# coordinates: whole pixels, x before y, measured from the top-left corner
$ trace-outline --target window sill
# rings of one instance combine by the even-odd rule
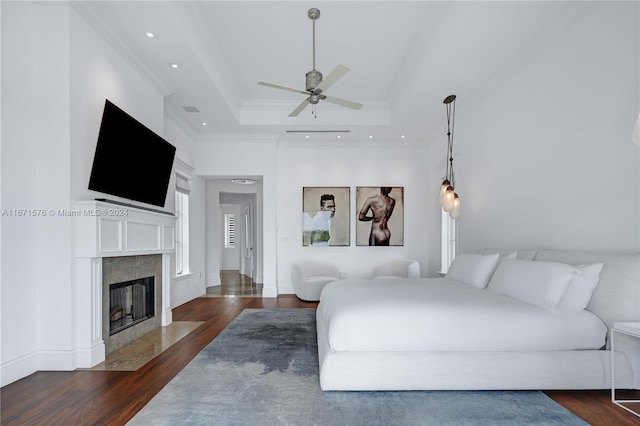
[[[193,276],[193,272],[184,272],[186,273],[176,274],[173,277],[173,279],[178,280],[180,280],[188,278],[192,276]]]

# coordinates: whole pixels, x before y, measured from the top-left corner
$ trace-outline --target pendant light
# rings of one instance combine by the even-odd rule
[[[445,179],[442,184],[440,189],[439,200],[440,204],[443,205],[444,205],[446,191],[450,185],[450,183],[448,179]]]
[[[444,199],[442,204],[442,208],[447,212],[451,212],[454,206],[454,202],[455,198],[457,195],[454,190],[453,186],[449,185],[446,190],[445,192]]]
[[[461,216],[460,200],[458,195],[455,191],[455,179],[453,163],[453,138],[455,115],[455,105],[456,95],[448,95],[443,102],[446,106],[447,120],[447,146],[446,175],[440,188],[439,201],[444,211],[448,212],[453,220],[457,219]]]
[[[450,213],[450,217],[455,220],[459,219],[459,218],[461,214],[460,203],[458,194],[455,194],[453,202],[453,206],[452,210],[448,213]]]

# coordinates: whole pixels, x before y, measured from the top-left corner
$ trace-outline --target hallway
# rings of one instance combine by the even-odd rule
[[[220,277],[221,285],[207,288],[206,296],[213,297],[236,297],[249,296],[253,297],[258,296],[262,296],[262,284],[257,284],[249,277],[240,273],[236,270],[220,270]]]

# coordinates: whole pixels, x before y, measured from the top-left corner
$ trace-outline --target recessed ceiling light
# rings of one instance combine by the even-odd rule
[[[202,126],[207,126],[208,125],[207,122],[202,122]]]
[[[373,137],[373,135],[371,135],[370,134],[369,139],[372,139]]]
[[[146,36],[149,38],[154,38],[155,36],[155,34],[151,32],[146,32]]]
[[[405,138],[405,135],[402,135],[399,137],[404,138]]]
[[[340,139],[341,137],[341,135],[337,135],[337,138]]]
[[[306,135],[305,138],[308,139],[311,137],[308,135]]]
[[[174,69],[175,69],[179,68],[179,64],[175,63],[169,63],[170,67]]]

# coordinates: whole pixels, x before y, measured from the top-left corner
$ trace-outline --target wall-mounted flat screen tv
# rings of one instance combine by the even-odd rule
[[[163,207],[165,203],[176,148],[111,102],[106,100],[99,133],[88,189],[99,192]]]

